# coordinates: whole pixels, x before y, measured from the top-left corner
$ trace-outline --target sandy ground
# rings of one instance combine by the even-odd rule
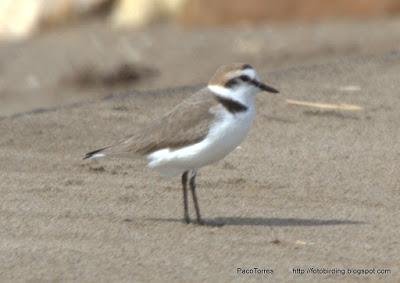
[[[232,30],[187,32],[170,27],[155,28],[147,33],[113,32],[99,25],[50,33],[28,42],[1,46],[0,193],[0,281],[5,282],[242,282],[337,281],[348,282],[375,281],[398,282],[400,249],[399,169],[400,139],[399,21],[360,24],[354,23],[299,27],[258,28],[255,32],[246,27],[237,34]],[[149,120],[159,116],[203,83],[218,65],[233,61],[246,61],[255,65],[267,82],[281,90],[281,96],[261,95],[257,98],[258,115],[247,140],[223,161],[202,169],[198,178],[198,194],[203,215],[209,225],[202,227],[182,224],[182,199],[179,179],[165,179],[144,167],[142,161],[119,160],[81,161],[85,152],[124,137]],[[124,85],[111,83],[109,71],[115,71],[121,62],[130,60],[137,66],[152,69],[150,78],[141,76]],[[293,268],[388,269],[390,274],[355,275],[293,274]],[[357,112],[325,110],[289,105],[285,102],[286,98],[331,103],[349,103],[362,106],[364,110]],[[255,268],[273,269],[273,275],[241,275],[236,268]],[[235,40],[249,39],[251,46],[225,45]],[[82,76],[82,68],[89,65],[96,71]],[[184,89],[176,85],[190,85]]]

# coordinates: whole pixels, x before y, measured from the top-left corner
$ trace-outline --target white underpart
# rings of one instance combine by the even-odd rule
[[[233,114],[221,107],[220,111],[217,114],[217,118],[215,122],[211,127],[209,132],[205,139],[198,143],[176,150],[171,150],[168,148],[159,150],[149,155],[148,156],[148,167],[155,169],[163,175],[172,176],[180,174],[188,170],[196,169],[215,162],[223,158],[237,147],[243,140],[246,136],[251,126],[255,114],[254,99],[254,95],[257,91],[253,89],[246,89],[233,92],[219,86],[209,86],[210,90],[222,96],[239,101],[248,107],[247,111],[237,113]]]

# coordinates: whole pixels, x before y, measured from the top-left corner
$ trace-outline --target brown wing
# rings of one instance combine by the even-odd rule
[[[214,114],[209,109],[217,105],[214,95],[205,88],[180,103],[170,112],[161,118],[149,124],[127,139],[115,145],[88,154],[87,158],[96,153],[103,153],[107,155],[136,154],[147,154],[163,148],[177,148],[196,143],[203,139],[208,133],[210,125],[216,118]]]

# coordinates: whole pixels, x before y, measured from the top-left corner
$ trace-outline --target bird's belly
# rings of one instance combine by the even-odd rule
[[[221,125],[213,131],[210,132],[208,144],[200,154],[202,155],[205,163],[203,166],[207,164],[215,162],[223,158],[237,147],[244,139],[246,137],[250,127],[250,122],[249,124],[245,123],[247,121],[241,121],[237,123],[226,123],[225,125]]]
[[[176,150],[163,149],[151,155],[157,158],[148,157],[153,160],[149,163],[149,167],[156,169],[165,175],[175,175],[191,169],[196,169],[215,162],[223,158],[237,147],[241,143],[248,133],[253,118],[251,114],[241,114],[241,117],[238,114],[224,119],[213,126],[205,139],[198,143]]]

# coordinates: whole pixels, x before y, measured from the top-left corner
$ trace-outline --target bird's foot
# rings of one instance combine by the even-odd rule
[[[187,216],[188,217],[185,216],[183,220],[183,223],[186,224],[190,224],[190,222],[191,222],[189,217]]]
[[[205,225],[205,221],[200,218],[198,218],[196,223],[199,225]]]

